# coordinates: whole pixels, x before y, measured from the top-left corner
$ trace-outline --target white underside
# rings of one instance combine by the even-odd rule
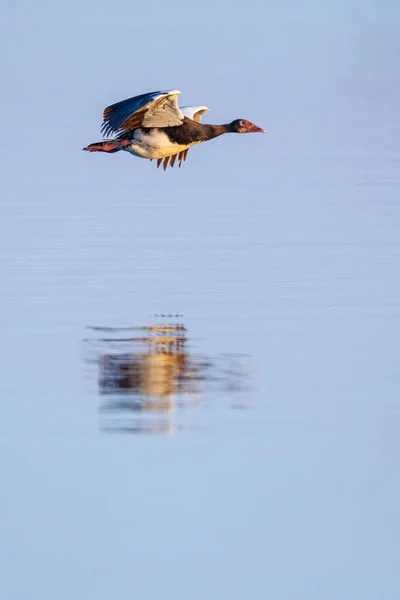
[[[134,138],[131,145],[122,149],[138,157],[149,159],[156,159],[174,155],[193,146],[197,142],[186,145],[181,145],[172,142],[164,132],[158,129],[154,129],[148,134],[144,134],[141,129],[137,129],[134,133]]]

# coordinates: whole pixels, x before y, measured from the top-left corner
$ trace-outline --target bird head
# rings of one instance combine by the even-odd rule
[[[266,133],[265,129],[260,128],[251,122],[247,120],[241,119],[236,119],[230,123],[230,127],[232,132],[243,134],[244,133],[259,132]]]

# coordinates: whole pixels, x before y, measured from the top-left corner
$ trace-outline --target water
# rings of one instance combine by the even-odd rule
[[[4,97],[12,119],[5,119],[1,214],[1,470],[2,474],[0,559],[3,566],[2,583],[6,598],[106,598],[131,594],[146,598],[326,598],[398,599],[398,578],[400,485],[397,464],[399,450],[400,210],[399,150],[398,13],[394,6],[383,12],[372,2],[361,16],[352,4],[323,15],[308,5],[304,15],[254,4],[252,27],[228,28],[221,39],[218,27],[235,18],[216,8],[212,23],[206,10],[193,25],[187,11],[178,23],[160,6],[160,20],[154,23],[150,8],[143,7],[143,28],[136,31],[142,42],[151,24],[156,45],[141,59],[147,66],[139,81],[122,85],[121,74],[139,68],[127,49],[132,8],[121,1],[118,16],[106,6],[70,3],[61,15],[43,1],[35,14],[27,5],[23,18],[10,10],[10,65]],[[97,137],[103,106],[133,93],[172,86],[186,94],[183,101],[210,105],[210,122],[246,117],[268,130],[267,136],[227,136],[191,150],[184,167],[160,173],[153,164],[123,155],[86,155],[78,150]],[[175,62],[163,51],[182,23],[196,31],[207,23],[209,44],[194,35],[190,54]],[[93,46],[93,37],[104,39],[115,31],[114,44]],[[21,153],[21,138],[35,150]],[[22,123],[29,89],[29,117]]]

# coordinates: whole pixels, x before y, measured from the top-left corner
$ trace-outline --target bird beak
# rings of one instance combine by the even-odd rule
[[[259,132],[266,133],[266,130],[259,127],[253,124],[248,130],[248,132]]]

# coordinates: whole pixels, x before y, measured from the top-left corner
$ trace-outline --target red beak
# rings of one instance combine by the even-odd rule
[[[259,132],[266,133],[266,130],[259,127],[253,124],[252,124],[250,128],[249,127],[248,132]]]

